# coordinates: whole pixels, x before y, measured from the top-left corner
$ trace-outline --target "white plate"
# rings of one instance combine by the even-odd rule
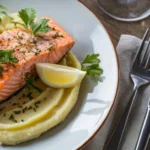
[[[104,123],[111,109],[114,102],[117,90],[118,84],[118,67],[116,53],[114,49],[113,45],[106,31],[103,26],[95,16],[82,4],[76,0],[21,0],[1,0],[1,4],[7,7],[10,12],[16,12],[22,8],[31,7],[37,10],[38,17],[46,16],[50,16],[68,32],[75,39],[76,43],[72,50],[80,61],[84,59],[87,54],[100,53],[101,65],[104,71],[102,82],[97,80],[96,78],[86,77],[81,87],[80,94],[76,105],[65,121],[56,127],[50,130],[37,139],[14,147],[0,147],[0,150],[53,150],[73,150],[77,149],[85,144],[97,132]]]

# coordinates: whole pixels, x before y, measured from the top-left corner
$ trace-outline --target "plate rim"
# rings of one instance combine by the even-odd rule
[[[105,30],[107,35],[108,35],[109,38],[111,43],[112,43],[113,49],[115,54],[117,65],[117,74],[118,76],[117,81],[117,85],[115,94],[113,102],[110,108],[106,117],[102,123],[97,129],[84,143],[79,146],[76,150],[81,150],[95,137],[104,125],[106,122],[108,118],[109,117],[112,110],[116,101],[119,88],[120,78],[120,70],[119,59],[116,48],[115,47],[111,37],[103,22],[97,17],[99,16],[95,14],[86,4],[81,1],[83,0],[78,0],[79,4],[80,3],[90,11],[96,18],[100,23]]]

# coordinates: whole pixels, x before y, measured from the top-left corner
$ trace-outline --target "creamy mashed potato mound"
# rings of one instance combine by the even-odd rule
[[[36,82],[37,86],[40,86],[43,90],[44,91],[40,94],[36,93],[37,92],[32,91],[29,94],[27,89],[24,89],[15,96],[12,97],[11,100],[7,101],[0,105],[0,142],[3,144],[10,145],[14,145],[27,141],[34,139],[38,137],[43,133],[62,122],[67,116],[70,112],[74,106],[77,100],[79,92],[80,84],[68,89],[56,89],[49,87],[45,85],[38,79]],[[60,63],[63,65],[65,65],[76,68],[81,69],[81,66],[76,57],[70,52],[69,52],[63,59]]]

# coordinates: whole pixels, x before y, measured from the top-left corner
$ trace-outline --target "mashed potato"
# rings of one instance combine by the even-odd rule
[[[4,103],[0,105],[0,142],[7,145],[16,145],[16,144],[31,140],[36,138],[51,128],[62,122],[67,116],[70,112],[74,106],[77,100],[80,86],[80,84],[68,89],[55,89],[45,86],[39,79],[36,84],[40,86],[43,90],[44,91],[40,94],[35,93],[28,95],[29,94],[26,89],[24,89],[19,93],[15,96],[11,98],[11,100]],[[61,62],[61,64],[81,69],[80,63],[78,61],[74,55],[70,52],[66,55],[66,56]]]

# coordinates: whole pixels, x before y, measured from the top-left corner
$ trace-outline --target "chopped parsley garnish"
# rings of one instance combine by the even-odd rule
[[[49,45],[48,50],[50,51],[55,47],[52,45],[53,44]]]
[[[25,50],[21,50],[20,52],[24,54],[25,54]]]
[[[42,102],[40,101],[38,101],[34,103],[35,107],[38,108],[40,103]]]
[[[53,28],[48,25],[48,22],[51,20],[49,19],[44,18],[39,20],[35,22],[36,15],[36,11],[32,8],[25,8],[18,12],[19,13],[19,17],[22,19],[23,23],[16,22],[12,22],[15,24],[19,24],[23,26],[24,28],[28,30],[31,29],[33,34],[35,35],[41,33],[45,33],[49,31],[49,30],[53,30]]]
[[[24,106],[19,105],[18,108],[22,108]]]
[[[54,34],[53,37],[55,39],[58,37],[63,37],[63,34],[59,32],[56,32],[55,36]]]
[[[35,40],[32,41],[34,42],[32,43],[37,44],[37,41]]]
[[[17,123],[17,121],[14,117],[13,115],[14,114],[10,115],[9,120],[11,120],[13,122]]]
[[[2,111],[6,108],[4,107],[0,109],[0,111]]]
[[[0,63],[4,64],[9,63],[9,62],[13,64],[18,62],[18,59],[13,56],[13,52],[10,50],[0,50]]]
[[[87,55],[85,59],[84,60],[81,65],[82,65],[82,70],[87,72],[88,75],[93,76],[100,76],[103,72],[103,70],[99,67],[100,61],[99,57],[98,59],[99,55],[100,54],[93,54],[91,55]]]
[[[32,109],[32,107],[31,105],[28,109],[28,110]]]
[[[20,114],[22,112],[20,111],[14,111],[15,114]]]
[[[27,109],[27,107],[25,107],[24,109],[23,107],[22,113],[26,113],[25,112]]]
[[[30,73],[28,72],[25,73],[25,78],[24,79],[26,83],[26,86],[30,93],[31,89],[32,88],[39,93],[43,92],[42,91],[42,89],[34,85],[35,81],[35,77],[29,77],[30,75]]]
[[[37,50],[34,52],[36,56],[37,55],[40,54],[41,51],[39,50]]]
[[[27,97],[30,99],[28,100],[32,100],[33,99],[32,92],[29,92],[27,95]]]
[[[36,113],[36,108],[34,108],[33,109]]]
[[[16,106],[17,104],[18,103],[13,103],[12,106]]]

